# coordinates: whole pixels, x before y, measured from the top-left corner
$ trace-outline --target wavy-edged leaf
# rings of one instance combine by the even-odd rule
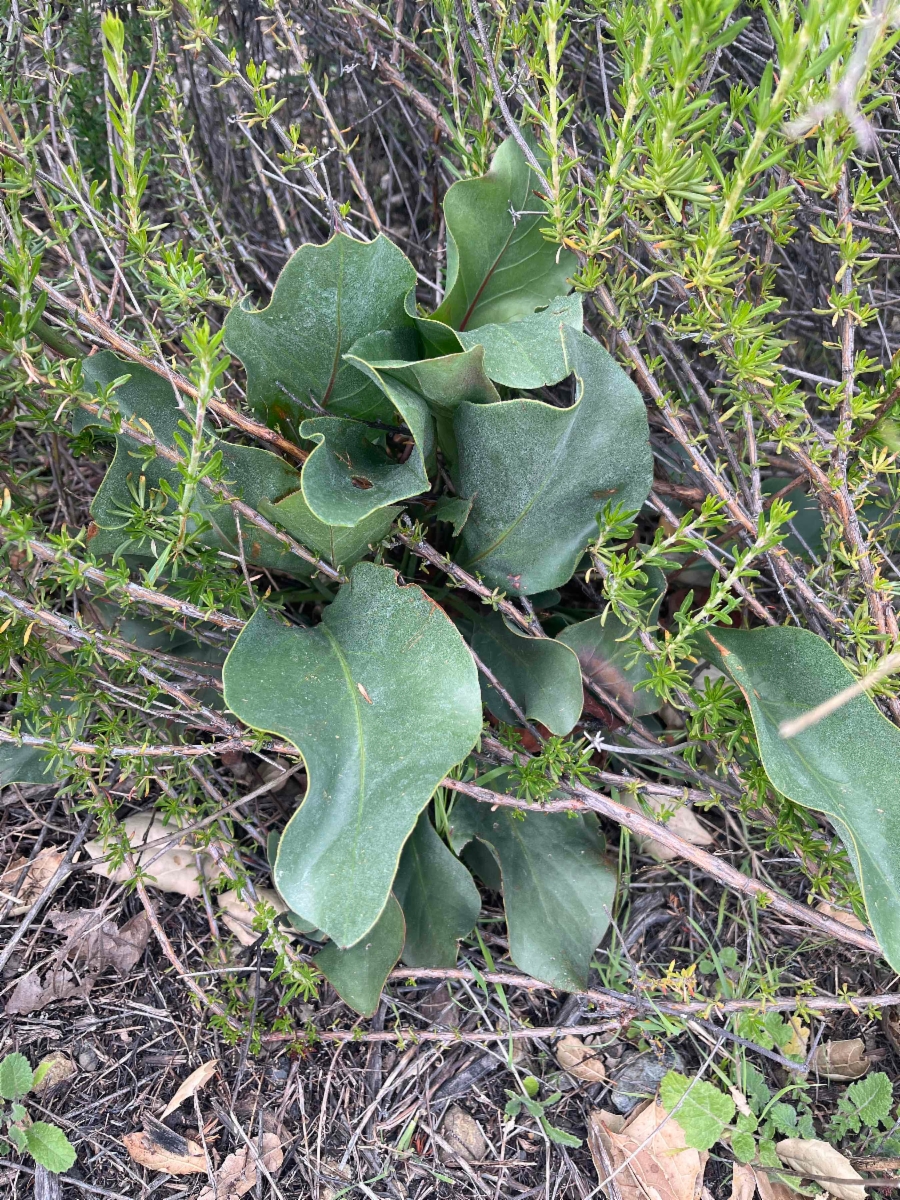
[[[434,438],[433,423],[423,404],[419,411],[409,411],[408,418],[414,438],[412,451],[405,463],[389,458],[384,449],[384,433],[360,422],[338,417],[322,417],[304,421],[301,427],[301,437],[318,443],[304,465],[302,476],[303,496],[313,514],[327,525],[353,527],[376,514],[379,509],[428,490],[429,484],[425,463],[427,455],[433,453]]]
[[[418,339],[378,332],[357,342],[345,358],[380,391],[390,408],[393,421],[402,422],[412,436],[413,446],[403,462],[388,456],[384,446],[384,432],[363,423],[340,418],[324,417],[307,420],[301,425],[301,436],[318,443],[304,466],[302,477],[303,494],[314,514],[330,525],[352,526],[387,504],[411,497],[429,489],[428,471],[434,464],[436,422],[442,434],[442,446],[451,461],[456,459],[451,425],[453,414],[461,402],[486,403],[499,401],[499,395],[482,368],[483,352],[481,347],[437,358],[419,359]],[[399,352],[414,355],[413,361],[394,356]]]
[[[352,526],[330,525],[320,520],[311,510],[300,490],[275,503],[262,500],[259,506],[260,514],[277,523],[302,544],[332,566],[348,568],[356,563],[387,536],[395,519],[403,509],[395,506],[384,506],[371,513]]]
[[[335,989],[343,1001],[363,1016],[370,1017],[375,1013],[388,975],[399,959],[404,946],[405,929],[403,912],[395,897],[390,895],[382,913],[375,924],[362,939],[344,950],[331,942],[314,957],[314,963]]]
[[[63,779],[68,774],[61,770],[60,760],[50,752],[41,748],[4,742],[0,744],[0,789],[15,783],[34,784],[48,786]],[[83,728],[86,716],[74,716],[79,707],[77,702],[67,700],[57,693],[56,686],[51,686],[44,704],[53,713],[63,714],[70,719],[60,727],[51,726],[52,733],[64,744],[67,735],[77,739]],[[9,729],[19,725],[21,732],[33,735],[47,735],[48,729],[41,719],[33,718],[20,707],[9,714]],[[30,679],[38,679],[45,671],[39,668],[31,674]],[[60,675],[66,668],[60,668]],[[60,685],[65,686],[61,678]]]
[[[175,465],[160,456],[149,460],[132,457],[139,445],[124,432],[116,436],[116,453],[90,508],[97,530],[88,544],[95,555],[127,553],[143,557],[157,557],[146,538],[130,539],[125,528],[143,478],[147,498],[165,480],[176,491],[181,479]],[[180,408],[171,383],[140,364],[126,363],[107,350],[85,359],[82,366],[87,389],[105,388],[124,375],[131,377],[115,391],[115,401],[122,418],[150,427],[157,441],[175,449],[175,437],[180,422],[192,419],[191,401],[185,397],[185,408]],[[215,449],[221,452],[224,466],[223,480],[233,494],[258,511],[265,500],[275,503],[300,489],[300,477],[294,469],[270,451],[218,441]],[[212,527],[200,536],[203,543],[236,556],[239,550],[237,525],[231,507],[220,503],[206,486],[199,484],[192,510],[199,520],[208,520]],[[313,569],[283,548],[274,538],[243,523],[241,529],[246,559],[254,564],[294,575],[307,576]],[[92,423],[109,429],[109,422],[79,408],[73,421],[75,432]]]
[[[541,813],[539,809],[525,813],[490,807],[458,794],[451,813],[451,842],[459,850],[474,837],[490,845],[499,858],[512,961],[522,970],[565,991],[586,989],[591,958],[609,925],[617,883],[616,869],[606,856],[598,822],[592,814]]]
[[[57,1126],[43,1121],[37,1121],[24,1128],[24,1142],[29,1154],[37,1163],[53,1173],[60,1173],[71,1168],[76,1159],[76,1152],[63,1130]]]
[[[0,1098],[11,1101],[16,1100],[26,1095],[32,1087],[33,1081],[33,1073],[28,1059],[19,1052],[10,1052],[0,1062]]]
[[[403,910],[406,926],[406,938],[402,956],[403,962],[409,966],[450,968],[456,965],[459,940],[471,932],[477,920],[481,905],[480,896],[468,870],[450,850],[434,829],[426,811],[420,815],[414,831],[404,847],[393,890]]]
[[[561,339],[567,363],[577,382],[577,399],[570,408],[560,409],[536,400],[520,399],[485,405],[460,404],[453,421],[460,453],[457,474],[459,496],[473,501],[471,514],[462,532],[462,560],[467,567],[480,573],[487,583],[508,593],[527,595],[561,586],[570,579],[584,550],[596,531],[596,514],[608,501],[616,501],[632,510],[640,510],[649,492],[652,474],[647,417],[636,385],[595,340],[564,326]]]
[[[794,802],[824,814],[835,824],[854,864],[872,929],[891,967],[900,970],[900,810],[896,787],[897,764],[900,759],[900,731],[881,714],[869,696],[859,696],[817,724],[788,740],[779,736],[780,723],[813,709],[856,681],[830,645],[811,631],[782,627],[746,631],[717,628],[708,632],[709,649],[705,651],[739,686],[749,703],[765,772],[774,787]]]
[[[583,705],[583,691],[579,661],[573,650],[559,640],[531,637],[511,628],[499,613],[472,613],[472,646],[476,654],[496,676],[529,719],[540,722],[553,734],[567,735],[581,716]],[[518,724],[518,719],[497,691],[483,677],[481,681],[485,703],[496,718],[510,724]]]
[[[290,739],[306,760],[309,783],[307,798],[288,824],[279,844],[275,870],[275,884],[291,909],[327,933],[341,948],[353,945],[372,927],[385,905],[405,841],[442,777],[468,754],[481,730],[481,702],[475,667],[465,644],[446,614],[415,585],[400,586],[393,570],[360,562],[314,629],[289,628],[260,608],[233,646],[223,672],[226,704],[251,727]]]
[[[576,255],[546,241],[540,231],[547,218],[537,194],[541,180],[529,165],[516,141],[511,136],[499,147],[485,176],[458,182],[449,189],[443,203],[447,229],[447,271],[446,296],[432,317],[458,330],[473,330],[483,325],[519,320],[571,289],[567,279],[577,269]]]
[[[582,297],[576,293],[554,299],[545,309],[524,318],[503,324],[490,324],[458,333],[459,340],[468,349],[480,345],[484,348],[484,368],[490,379],[504,386],[531,389],[554,384],[565,378],[569,370],[566,362],[559,330],[562,324],[581,332],[583,327]]]
[[[359,242],[339,232],[323,245],[302,245],[279,274],[269,306],[255,311],[242,304],[232,309],[225,321],[225,344],[243,363],[247,372],[249,401],[261,419],[296,429],[299,423],[316,410],[309,398],[337,415],[368,419],[384,419],[385,407],[381,394],[342,357],[358,339],[377,330],[414,327],[414,319],[407,311],[406,298],[416,285],[415,270],[402,251],[381,234],[371,242]]]

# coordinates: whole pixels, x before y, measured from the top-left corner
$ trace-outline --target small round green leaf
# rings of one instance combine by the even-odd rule
[[[75,1162],[76,1152],[65,1134],[59,1127],[39,1120],[25,1130],[25,1147],[37,1163],[53,1173],[58,1173],[68,1170]]]
[[[6,1100],[15,1100],[27,1094],[33,1084],[33,1072],[27,1059],[20,1053],[14,1052],[5,1056],[0,1063],[0,1097]]]

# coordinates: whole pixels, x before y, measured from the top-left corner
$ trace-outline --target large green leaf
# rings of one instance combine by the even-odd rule
[[[63,1130],[57,1126],[43,1121],[36,1121],[24,1128],[24,1142],[29,1154],[41,1166],[53,1173],[60,1173],[72,1167],[77,1157],[74,1149]]]
[[[491,380],[509,387],[532,389],[557,383],[565,377],[570,369],[566,362],[559,330],[562,324],[581,332],[583,324],[582,300],[580,295],[574,293],[556,299],[540,312],[508,323],[483,325],[474,330],[459,332],[457,336],[467,349],[480,345],[484,348],[484,368]]]
[[[580,717],[583,705],[583,690],[578,657],[569,647],[549,638],[534,638],[510,627],[499,613],[473,614],[472,646],[476,654],[497,677],[528,718],[540,722],[553,734],[564,735],[569,733]],[[510,724],[518,724],[518,719],[497,691],[482,677],[482,686],[485,702],[495,717]]]
[[[336,417],[322,417],[304,421],[301,427],[302,437],[318,443],[304,465],[302,476],[303,495],[312,513],[321,521],[330,525],[352,527],[372,516],[381,508],[428,490],[429,484],[424,458],[433,452],[433,423],[423,404],[418,412],[411,407],[408,417],[414,436],[414,448],[405,463],[389,458],[383,446],[384,434],[358,421]]]
[[[246,725],[289,738],[306,760],[309,783],[306,799],[289,823],[280,841],[275,871],[275,884],[292,910],[325,931],[341,948],[353,945],[375,924],[386,902],[405,841],[442,777],[468,754],[481,730],[481,702],[475,667],[460,635],[441,609],[415,585],[400,586],[393,570],[360,562],[317,628],[290,627],[259,609],[233,646],[223,672],[226,704]]]
[[[35,747],[4,742],[0,744],[0,789],[15,783],[22,783],[49,786],[64,779],[59,762],[51,752]],[[77,702],[64,699],[58,692],[58,688],[64,688],[65,667],[49,668],[60,677],[59,685],[53,684],[47,688],[46,706],[53,713],[62,714],[68,718],[59,726],[53,725],[49,731],[47,725],[22,709],[14,709],[9,715],[11,727],[19,726],[21,733],[47,736],[49,732],[64,745],[67,736],[77,738],[83,729],[85,716],[73,717],[79,706]],[[38,668],[21,686],[25,691],[31,680],[37,680],[44,672]],[[10,686],[9,691],[17,690]]]
[[[314,515],[300,490],[275,503],[262,500],[259,505],[259,512],[282,527],[302,544],[333,566],[350,567],[387,536],[394,520],[402,510],[394,506],[381,507],[351,527],[327,524]]]
[[[304,497],[317,517],[330,525],[353,526],[387,504],[411,497],[429,489],[428,468],[434,465],[435,418],[443,435],[442,446],[452,462],[456,454],[452,431],[452,417],[461,402],[488,403],[500,400],[497,391],[484,372],[482,347],[432,359],[420,359],[417,340],[380,331],[357,342],[345,358],[380,391],[391,408],[393,420],[402,422],[413,437],[412,449],[403,461],[387,456],[383,432],[361,422],[328,416],[306,420],[301,427],[301,436],[319,443],[303,467],[302,484]],[[413,361],[393,356],[399,351],[416,356]]]
[[[388,975],[399,959],[404,946],[404,917],[399,902],[391,895],[376,923],[361,940],[348,948],[341,949],[331,942],[315,956],[314,963],[337,991],[342,1000],[363,1016],[372,1016],[376,1010]]]
[[[610,500],[639,511],[649,492],[652,474],[646,413],[636,386],[598,343],[577,331],[563,327],[562,342],[568,368],[577,379],[577,400],[571,407],[562,409],[536,400],[520,399],[485,405],[460,404],[453,422],[460,453],[457,475],[459,496],[473,501],[471,514],[462,532],[463,563],[481,574],[487,583],[508,593],[529,595],[567,583],[596,528],[596,514]]]
[[[117,435],[115,456],[90,508],[97,529],[88,544],[95,555],[126,553],[143,557],[157,557],[147,538],[129,538],[125,529],[131,509],[142,489],[147,506],[164,479],[176,491],[181,480],[175,465],[163,458],[135,458],[139,444],[125,432]],[[110,352],[102,352],[83,361],[83,376],[88,389],[107,388],[117,379],[127,375],[127,381],[115,390],[115,400],[121,417],[150,427],[157,441],[175,449],[179,422],[192,418],[189,399],[181,409],[172,385],[165,379],[141,365],[123,362]],[[219,441],[216,446],[224,462],[223,481],[234,495],[259,511],[266,501],[276,503],[300,489],[300,475],[290,466],[270,451]],[[199,519],[210,521],[211,528],[200,536],[203,543],[238,556],[238,531],[231,506],[221,504],[206,486],[198,486],[193,509]],[[241,529],[246,559],[252,563],[295,575],[308,575],[312,568],[284,549],[275,539],[243,521]],[[92,423],[108,428],[109,422],[80,408],[73,417],[76,432]],[[328,544],[328,530],[320,524],[317,537],[319,544]]]
[[[457,851],[474,837],[490,845],[499,857],[512,961],[522,970],[563,990],[586,989],[591,958],[609,925],[617,883],[617,871],[604,852],[604,842],[594,814],[577,815],[502,809],[497,810],[458,794],[451,815],[452,842]]]
[[[447,228],[447,278],[445,299],[432,316],[457,330],[473,330],[483,325],[520,320],[570,289],[567,279],[577,269],[576,255],[546,241],[540,231],[547,218],[537,193],[541,185],[539,176],[533,171],[512,136],[501,145],[484,177],[456,182],[445,196],[444,209]]]
[[[472,931],[480,911],[480,896],[469,872],[450,850],[434,829],[426,811],[421,814],[414,831],[404,848],[394,885],[394,893],[402,906],[406,924],[406,938],[402,958],[408,966],[449,968],[456,965],[459,940]]]
[[[897,765],[900,760],[900,732],[864,694],[790,740],[780,738],[779,725],[826,701],[855,681],[853,676],[827,642],[811,632],[795,628],[777,627],[745,631],[716,628],[709,633],[710,655],[737,682],[750,706],[764,767],[773,787],[793,801],[827,816],[837,828],[855,865],[871,926],[892,968],[900,970],[900,806],[897,796]]]
[[[383,391],[414,436],[417,449],[427,463],[432,451],[432,417],[440,446],[448,463],[455,464],[457,453],[452,417],[461,403],[487,404],[499,401],[500,396],[484,370],[484,350],[479,344],[468,350],[415,361],[405,361],[384,356],[385,340],[378,335],[358,342],[347,357]]]
[[[249,401],[262,419],[295,428],[320,405],[337,415],[369,419],[391,418],[379,391],[342,357],[358,339],[377,330],[413,327],[415,319],[407,312],[405,300],[416,284],[415,269],[398,247],[380,235],[371,242],[358,242],[339,232],[323,245],[301,245],[280,273],[268,307],[255,311],[241,304],[230,311],[225,323],[225,344],[243,363],[247,372]]]

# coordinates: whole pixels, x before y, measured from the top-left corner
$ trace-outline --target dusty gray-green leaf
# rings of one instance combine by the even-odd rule
[[[406,311],[406,297],[416,285],[415,269],[400,249],[380,234],[371,242],[360,242],[338,232],[325,245],[301,245],[280,273],[268,307],[255,311],[242,304],[232,309],[225,321],[225,344],[244,363],[248,381],[248,399],[258,414],[270,424],[280,423],[296,430],[299,422],[317,411],[309,398],[337,415],[368,419],[384,419],[386,409],[380,392],[342,357],[358,339],[377,330],[414,327],[414,319]]]
[[[24,1129],[24,1139],[27,1150],[37,1163],[53,1173],[60,1173],[67,1170],[75,1163],[76,1152],[61,1128],[43,1121],[37,1121]]]
[[[131,456],[139,445],[124,432],[117,435],[115,456],[90,508],[96,528],[87,545],[97,555],[121,553],[157,557],[146,538],[131,538],[126,530],[129,514],[144,481],[145,507],[163,479],[176,491],[181,480],[175,465],[160,456],[148,461]],[[174,449],[179,422],[191,419],[190,400],[185,398],[186,409],[180,409],[171,383],[142,365],[123,362],[106,350],[83,361],[83,374],[88,390],[106,386],[125,375],[131,376],[114,394],[122,418],[149,425],[158,441]],[[269,451],[219,441],[215,448],[221,452],[224,465],[223,481],[232,493],[258,511],[265,500],[275,503],[300,489],[300,476],[291,466]],[[203,483],[198,487],[193,510],[199,519],[207,519],[213,527],[200,536],[203,543],[236,556],[239,550],[237,526],[231,506],[221,504]],[[241,530],[246,558],[251,563],[295,575],[308,575],[312,569],[301,559],[287,551],[273,538],[243,521]],[[72,423],[76,432],[92,423],[107,427],[110,423],[79,408]],[[174,511],[171,499],[167,506]]]
[[[348,1005],[365,1017],[372,1016],[377,1008],[388,975],[399,959],[404,945],[404,918],[400,905],[394,896],[390,895],[383,911],[375,924],[360,941],[345,949],[338,948],[332,941],[314,957],[314,963]]]
[[[489,807],[458,794],[451,815],[452,842],[458,850],[475,837],[491,846],[499,858],[512,961],[523,971],[566,991],[586,989],[591,958],[609,925],[617,882],[617,872],[604,853],[604,842],[593,814],[573,816],[563,813],[543,813],[537,808],[518,817],[505,808],[492,811]]]
[[[445,196],[444,209],[447,228],[447,269],[446,296],[432,317],[458,330],[473,330],[483,325],[520,320],[570,289],[568,278],[578,268],[575,255],[545,240],[540,228],[547,222],[543,206],[536,194],[542,182],[529,165],[516,141],[511,136],[501,145],[484,177],[456,182]]]
[[[481,730],[481,701],[475,668],[464,642],[442,610],[415,585],[399,586],[393,570],[360,562],[316,628],[289,627],[259,609],[233,646],[223,672],[226,705],[251,727],[290,739],[306,760],[309,783],[307,797],[286,828],[278,847],[274,884],[292,910],[327,933],[341,948],[353,945],[374,925],[386,903],[403,845],[442,777],[468,754]]]
[[[795,802],[826,815],[836,826],[856,869],[871,926],[890,965],[900,970],[900,811],[895,783],[900,752],[900,731],[883,716],[869,697],[862,694],[796,737],[782,739],[778,730],[783,721],[800,716],[852,684],[856,680],[827,642],[810,631],[781,627],[745,631],[716,628],[709,632],[710,656],[734,679],[749,703],[764,768],[774,788]]]
[[[493,586],[511,594],[528,595],[560,586],[570,579],[585,548],[596,533],[596,514],[610,501],[639,511],[651,486],[651,460],[646,413],[637,387],[598,343],[573,329],[563,328],[562,340],[568,366],[577,379],[577,400],[570,408],[561,409],[536,400],[520,399],[485,405],[461,404],[453,421],[460,452],[457,470],[458,494],[473,501],[472,512],[462,532],[462,562]]]
[[[583,690],[579,662],[573,650],[559,640],[531,637],[511,628],[499,613],[473,613],[472,647],[476,654],[495,675],[529,719],[540,722],[553,734],[564,735],[570,732],[580,717],[583,705]],[[485,701],[491,712],[500,720],[515,725],[520,721],[496,690],[482,677],[481,682]]]
[[[434,433],[431,418],[424,408],[417,414],[410,413],[415,444],[405,463],[389,458],[384,449],[384,433],[358,421],[337,417],[321,417],[304,421],[301,427],[301,437],[318,443],[304,465],[302,476],[303,496],[313,514],[326,524],[353,527],[376,514],[379,509],[428,490],[429,484],[424,457],[433,453]]]
[[[480,345],[484,350],[484,368],[490,379],[504,386],[531,389],[556,383],[565,378],[569,371],[563,351],[560,326],[565,325],[582,332],[583,323],[582,298],[578,293],[555,298],[545,309],[526,317],[503,324],[490,324],[457,333],[460,341],[467,349]]]
[[[13,1052],[6,1055],[0,1062],[0,1098],[7,1100],[15,1100],[26,1095],[33,1085],[33,1073],[30,1065],[25,1056],[18,1052]]]
[[[462,402],[482,404],[500,401],[499,394],[485,372],[483,364],[484,351],[482,347],[414,361],[404,361],[384,355],[388,340],[377,334],[356,344],[346,358],[377,385],[413,434],[418,449],[427,464],[433,452],[432,427],[436,430],[438,443],[451,467],[457,458],[453,421],[454,413]]]
[[[259,512],[280,526],[298,541],[332,566],[348,568],[354,564],[387,536],[394,520],[403,509],[395,506],[382,506],[352,526],[330,525],[320,520],[311,510],[300,489],[274,504],[263,499],[259,505]]]
[[[48,785],[63,778],[65,774],[58,759],[41,748],[0,742],[0,789],[15,783],[41,784]],[[74,716],[80,706],[74,701],[66,700],[55,685],[48,688],[45,704],[52,712],[66,715],[67,719],[58,730],[54,727],[54,735],[77,737],[81,734],[86,716]],[[10,712],[8,728],[12,729],[19,724],[19,732],[34,735],[46,735],[48,731],[41,721],[30,716],[21,707]],[[30,679],[37,680],[44,672],[39,668],[31,672]],[[10,685],[9,692],[15,689]]]
[[[444,496],[439,499],[432,510],[432,515],[439,521],[445,521],[453,526],[453,536],[458,536],[465,524],[471,511],[472,500],[465,501],[455,497]]]
[[[459,940],[472,931],[480,911],[480,896],[469,872],[450,850],[434,829],[426,811],[421,814],[414,831],[404,847],[393,890],[403,910],[406,926],[406,938],[402,956],[404,963],[410,966],[451,968],[456,965]]]

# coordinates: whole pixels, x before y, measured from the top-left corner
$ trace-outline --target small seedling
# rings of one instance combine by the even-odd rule
[[[8,1155],[11,1142],[20,1152],[29,1154],[35,1162],[54,1173],[60,1173],[69,1169],[75,1163],[76,1153],[63,1130],[50,1122],[32,1121],[21,1100],[34,1088],[40,1085],[42,1076],[49,1068],[51,1064],[42,1064],[34,1073],[28,1061],[22,1054],[15,1052],[7,1055],[0,1062],[0,1118],[5,1136],[0,1137],[0,1154]]]
[[[562,1092],[556,1091],[542,1101],[538,1096],[540,1085],[539,1081],[531,1075],[522,1079],[522,1095],[507,1089],[508,1100],[504,1110],[506,1117],[513,1119],[519,1115],[523,1109],[538,1122],[549,1140],[557,1144],[577,1148],[581,1146],[581,1140],[551,1124],[547,1118],[546,1111],[557,1103],[562,1098]]]

